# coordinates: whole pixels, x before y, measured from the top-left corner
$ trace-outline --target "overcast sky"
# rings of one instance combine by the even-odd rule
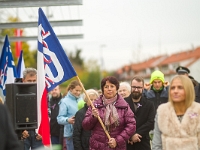
[[[181,51],[185,51],[194,47],[200,46],[200,0],[122,0],[83,0],[83,6],[70,6],[69,10],[64,10],[60,16],[66,17],[70,10],[75,9],[79,16],[78,18],[83,19],[83,26],[79,29],[84,35],[84,39],[72,40],[60,40],[63,48],[69,52],[74,51],[75,47],[82,49],[82,57],[86,60],[91,59],[95,59],[99,61],[102,56],[104,64],[103,68],[110,70],[115,70],[120,68],[133,62],[137,62],[162,54],[169,54]],[[59,12],[59,9],[54,8],[49,11],[53,15]],[[37,48],[37,42],[31,42],[33,48]],[[28,11],[37,16],[37,7],[35,13],[34,10]],[[55,34],[59,34],[55,28]],[[31,17],[28,16],[29,22]],[[57,17],[56,19],[61,19]]]
[[[83,50],[82,55],[85,59],[94,58],[99,59],[99,57],[103,56],[104,64],[104,68],[110,70],[114,70],[132,62],[136,62],[161,54],[170,54],[175,52],[184,51],[200,45],[200,0],[150,0],[106,0],[84,0],[81,10],[81,14],[83,18],[84,23],[83,27],[84,39],[73,42],[62,41],[64,47],[70,46],[73,47],[75,45]]]

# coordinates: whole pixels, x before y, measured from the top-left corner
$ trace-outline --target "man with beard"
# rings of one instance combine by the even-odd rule
[[[154,123],[155,111],[154,104],[150,101],[147,100],[146,97],[143,96],[144,82],[143,78],[139,77],[140,76],[136,76],[132,79],[131,84],[131,94],[126,98],[125,99],[129,105],[132,111],[134,112],[136,121],[136,132],[130,138],[127,144],[127,150],[151,150],[149,133],[154,127]]]

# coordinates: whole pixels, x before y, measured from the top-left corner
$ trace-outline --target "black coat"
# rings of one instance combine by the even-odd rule
[[[136,121],[136,132],[134,133],[137,133],[142,136],[141,141],[141,142],[134,143],[133,145],[129,144],[127,144],[127,150],[151,150],[150,141],[149,133],[151,129],[152,131],[154,127],[154,123],[155,111],[154,104],[150,101],[149,101],[144,97],[141,98],[140,103],[141,106],[136,109],[138,110],[135,110],[133,101],[132,100],[131,96],[130,96],[126,98],[125,99],[129,105],[132,111],[134,112]]]
[[[195,89],[195,97],[196,95],[195,100],[196,102],[200,103],[200,83],[199,83],[194,87]]]
[[[60,136],[60,130],[61,126],[59,123],[58,125],[57,118],[59,111],[59,106],[58,104],[62,98],[62,96],[60,93],[60,97],[56,98],[52,97],[50,99],[50,111],[51,109],[50,118],[50,132],[51,136]]]
[[[0,150],[21,150],[23,149],[20,144],[16,134],[14,130],[14,128],[11,121],[10,116],[8,113],[8,112],[5,106],[1,104],[0,105]]]
[[[78,111],[75,115],[75,121],[73,135],[73,140],[74,150],[89,150],[89,140],[91,135],[91,131],[87,130],[84,130],[82,126],[82,122],[85,116],[86,112],[88,108],[86,104],[85,104],[83,108]]]

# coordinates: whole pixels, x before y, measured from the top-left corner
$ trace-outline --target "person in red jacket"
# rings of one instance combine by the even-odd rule
[[[128,140],[134,133],[136,129],[136,123],[134,118],[134,114],[131,110],[128,104],[117,92],[119,88],[119,84],[118,80],[114,77],[110,76],[103,79],[102,78],[101,85],[102,95],[99,96],[99,97],[94,103],[95,108],[89,107],[87,111],[84,119],[82,123],[83,128],[86,130],[91,130],[91,134],[89,146],[90,146],[90,150],[109,150],[113,149],[118,150],[126,150],[126,143]],[[103,129],[97,117],[99,116],[100,117],[104,125],[110,136],[109,140]]]

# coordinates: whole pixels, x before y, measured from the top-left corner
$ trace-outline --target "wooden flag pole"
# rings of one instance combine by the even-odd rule
[[[86,96],[90,103],[92,108],[95,108],[88,95],[86,92],[86,91],[83,85],[78,76],[76,76],[76,77],[82,88],[84,93],[85,93]],[[98,120],[100,123],[104,131],[108,138],[109,140],[111,138],[103,123],[100,117],[98,115],[97,119],[98,117]]]

